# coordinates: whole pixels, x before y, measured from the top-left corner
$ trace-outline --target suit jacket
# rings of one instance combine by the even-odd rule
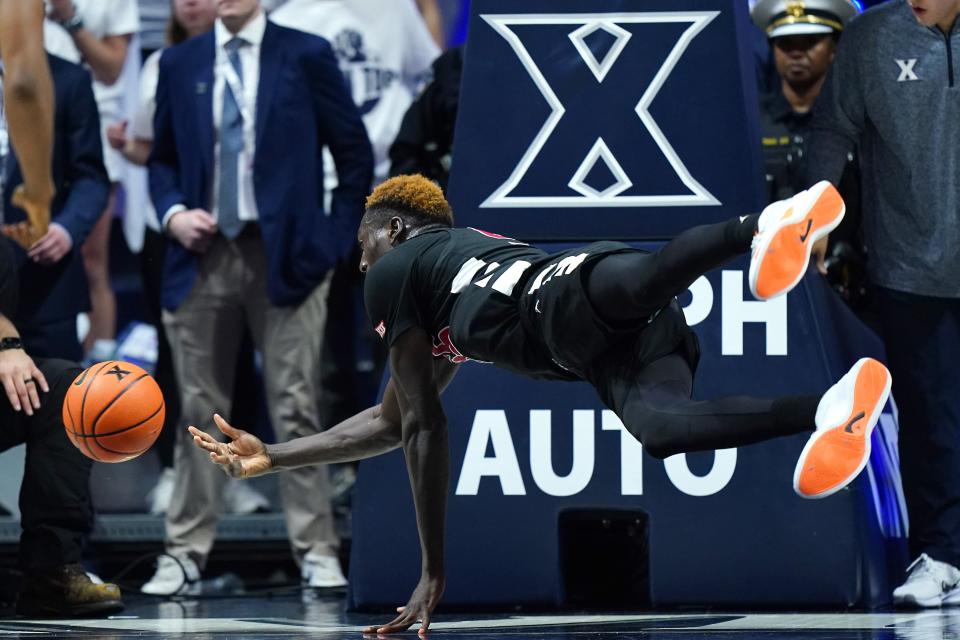
[[[79,250],[106,207],[110,185],[103,162],[99,113],[93,94],[91,76],[83,67],[53,56],[48,56],[55,94],[54,137],[53,144],[52,171],[56,192],[51,208],[52,221],[60,224],[68,231],[73,241],[73,248],[60,262],[50,266],[39,265],[27,259],[26,254],[18,245],[15,250],[16,260],[20,267],[20,304],[16,322],[45,323],[67,319],[90,308],[89,290]],[[16,157],[11,147],[4,182],[5,222],[12,223],[26,219],[25,213],[11,204],[12,193],[24,180]]]
[[[367,192],[372,184],[373,154],[361,119],[327,40],[268,22],[262,42],[255,128],[254,191],[267,260],[267,293],[273,305],[298,305],[321,282],[329,269],[353,247]],[[161,218],[173,205],[210,210],[214,176],[214,144],[213,103],[215,35],[211,32],[166,50],[161,59],[156,104],[154,145],[149,164],[150,191],[156,209]],[[171,311],[183,302],[195,283],[198,256],[173,241],[166,254],[162,302]],[[328,146],[336,163],[339,184],[332,195],[330,212],[324,210],[322,147]]]

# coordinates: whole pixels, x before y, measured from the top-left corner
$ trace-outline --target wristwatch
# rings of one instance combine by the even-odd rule
[[[21,340],[19,337],[6,337],[4,338],[0,338],[0,351],[15,349],[21,349],[23,348]]]
[[[76,5],[73,5],[73,17],[68,20],[64,20],[59,23],[68,33],[72,34],[84,27],[84,22],[82,17],[77,10]]]

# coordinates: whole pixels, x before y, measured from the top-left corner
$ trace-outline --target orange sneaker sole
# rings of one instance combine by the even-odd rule
[[[845,212],[845,206],[839,193],[829,182],[822,182],[810,188],[805,197],[795,197],[792,208],[787,211],[779,221],[775,221],[776,228],[770,233],[765,233],[751,260],[750,273],[750,285],[752,293],[757,299],[764,300],[776,297],[790,291],[801,280],[807,269],[814,244],[838,226]]]
[[[875,359],[865,358],[858,361],[850,371],[856,374],[839,382],[847,387],[840,392],[842,402],[849,406],[828,408],[827,413],[837,414],[839,408],[846,417],[827,429],[818,424],[818,430],[811,436],[801,454],[794,473],[793,485],[796,493],[805,498],[824,498],[846,487],[865,467],[871,453],[871,435],[889,395],[892,379],[886,367]]]

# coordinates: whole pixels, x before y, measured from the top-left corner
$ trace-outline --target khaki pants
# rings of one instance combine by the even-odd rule
[[[318,372],[330,276],[297,307],[274,307],[266,295],[266,262],[262,240],[255,236],[242,236],[233,242],[219,237],[199,260],[198,278],[186,301],[173,312],[164,311],[163,320],[171,345],[182,401],[182,414],[174,455],[175,482],[172,500],[166,515],[167,551],[190,557],[203,567],[214,541],[225,475],[193,442],[185,426],[193,425],[223,439],[212,419],[214,411],[225,417],[230,415],[236,362],[244,325],[248,326],[254,341],[263,358],[263,375],[271,421],[280,442],[320,432],[317,406]],[[338,545],[333,525],[327,467],[314,466],[281,473],[278,478],[288,532],[296,560],[300,562],[305,555],[335,555]]]

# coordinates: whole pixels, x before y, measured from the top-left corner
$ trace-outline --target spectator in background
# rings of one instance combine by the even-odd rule
[[[160,231],[159,221],[151,204],[146,199],[144,210],[127,209],[126,216],[141,216],[145,219],[142,247],[138,255],[148,313],[158,335],[158,357],[154,374],[167,401],[165,426],[154,448],[158,454],[162,469],[158,483],[148,494],[148,507],[151,514],[160,515],[165,513],[172,497],[174,478],[173,446],[180,419],[180,394],[177,386],[170,347],[161,318],[162,273],[167,241]],[[157,50],[148,57],[141,71],[138,104],[129,128],[127,121],[114,122],[107,130],[108,139],[112,147],[120,151],[128,162],[138,165],[146,165],[153,145],[153,121],[156,109],[155,96],[162,50]],[[166,31],[169,44],[175,45],[212,30],[216,17],[215,0],[163,0],[173,6]],[[227,513],[247,513],[269,510],[269,501],[246,482],[229,482],[225,488],[225,505]],[[234,391],[234,414],[245,408],[243,394],[258,400],[253,350],[246,338],[238,360],[236,387]]]
[[[148,58],[150,54],[170,44],[168,27],[175,18],[172,13],[170,0],[138,0],[138,8],[140,19],[140,43],[143,59]]]
[[[910,524],[910,549],[914,558],[905,582],[893,593],[896,604],[923,607],[960,603],[960,426],[960,371],[955,364],[960,347],[960,143],[959,65],[954,61],[960,49],[960,31],[955,24],[960,7],[957,0],[893,0],[869,10],[848,25],[815,110],[809,162],[810,182],[825,178],[839,183],[850,151],[858,146],[862,161],[863,225],[870,256],[868,275],[876,290],[879,316],[899,414],[900,464]]]
[[[400,129],[389,151],[391,176],[415,174],[421,174],[436,182],[445,190],[449,179],[456,119],[458,110],[463,61],[463,47],[446,51],[432,65],[433,72],[431,81],[411,105],[404,116]]]
[[[835,49],[845,24],[859,12],[852,0],[813,0],[803,3],[786,0],[760,0],[752,9],[753,20],[767,35],[774,58],[777,82],[773,88],[761,96],[760,107],[761,140],[764,160],[768,202],[786,199],[808,187],[807,150],[814,106],[834,57]],[[860,236],[861,208],[859,165],[851,149],[838,188],[846,205],[846,214],[840,226],[832,233],[827,261],[830,283],[855,311],[864,311],[869,301],[865,272],[866,251]]]
[[[396,136],[403,115],[429,76],[430,66],[440,53],[413,0],[288,0],[270,14],[270,19],[277,24],[323,37],[332,45],[354,100],[360,110],[374,151],[375,167],[374,181],[378,183],[389,176],[389,147]],[[336,183],[336,172],[328,162],[325,185],[329,192]]]
[[[94,584],[79,565],[83,538],[92,530],[93,514],[89,482],[92,461],[77,450],[69,440],[63,427],[61,409],[68,387],[81,370],[77,365],[63,360],[31,358],[25,350],[16,326],[10,321],[16,314],[18,298],[18,277],[11,243],[0,241],[0,386],[3,396],[0,401],[0,451],[26,443],[25,466],[20,501],[22,531],[18,559],[24,577],[17,603],[17,613],[26,616],[108,615],[123,610],[120,591],[114,584]]]
[[[156,213],[147,199],[145,211],[127,210],[126,216],[142,216],[145,221],[143,242],[138,258],[149,320],[157,332],[158,354],[154,375],[166,400],[166,411],[164,427],[154,448],[158,454],[162,469],[159,481],[148,495],[149,511],[155,515],[165,514],[172,496],[174,476],[173,467],[173,447],[180,418],[180,395],[175,376],[170,346],[161,318],[161,297],[163,265],[167,242],[162,234]],[[119,151],[128,162],[140,166],[146,166],[153,143],[153,120],[155,113],[155,98],[160,58],[164,50],[156,50],[147,58],[141,70],[138,95],[139,101],[129,128],[126,119],[113,123],[107,129],[107,137],[111,147]],[[215,0],[164,0],[164,6],[172,5],[172,13],[166,27],[167,42],[172,46],[212,30],[216,15]]]
[[[106,141],[106,126],[123,118],[123,86],[118,82],[126,59],[131,38],[140,29],[136,0],[48,0],[48,15],[69,33],[83,60],[93,74],[94,88],[102,126],[103,157],[112,186],[108,202],[96,227],[82,247],[83,260],[89,284],[92,307],[90,313],[90,328],[84,340],[84,349],[89,359],[99,360],[111,358],[115,349],[116,317],[116,303],[109,276],[108,254],[110,229],[116,197],[116,185],[122,178],[122,157]]]
[[[90,302],[84,271],[78,249],[94,228],[106,202],[109,185],[103,164],[100,140],[100,125],[89,74],[79,66],[49,55],[49,63],[55,94],[54,136],[52,172],[56,194],[51,205],[52,221],[45,236],[26,252],[17,247],[16,258],[21,267],[19,274],[22,293],[16,322],[29,352],[36,357],[60,358],[79,361],[83,354],[76,332],[76,315],[89,309]],[[14,205],[13,194],[23,180],[19,158],[13,153],[6,158],[6,170],[3,183],[4,217],[9,224],[25,219],[25,213]]]
[[[320,431],[316,405],[316,387],[331,267],[355,245],[355,234],[372,177],[372,155],[361,118],[347,91],[328,42],[268,22],[257,0],[220,2],[214,31],[167,49],[160,60],[153,147],[149,163],[151,194],[165,231],[174,238],[167,250],[163,283],[164,318],[181,392],[182,422],[215,431],[209,410],[229,414],[237,350],[246,325],[263,355],[267,398],[273,426],[282,440]],[[180,428],[175,451],[175,490],[166,518],[167,549],[179,562],[162,556],[156,574],[142,589],[150,594],[193,591],[214,540],[222,477]],[[314,467],[280,481],[288,532],[305,584],[319,588],[346,584],[338,562],[326,467]],[[322,147],[328,146],[336,163],[338,182],[326,216],[324,209]]]
[[[321,36],[331,43],[354,100],[360,111],[373,148],[375,166],[374,183],[388,177],[390,165],[388,153],[404,113],[429,75],[431,62],[438,56],[439,50],[413,0],[289,0],[269,15],[275,23]],[[331,284],[320,396],[322,424],[335,424],[370,404],[379,387],[386,352],[365,321],[360,302],[360,274],[354,257],[338,266]],[[334,477],[337,494],[345,492],[352,483],[352,469]],[[333,163],[326,163],[325,187],[330,194],[337,184]]]
[[[24,184],[14,196],[14,201],[26,211],[27,220],[17,225],[2,226],[2,230],[27,250],[47,234],[50,218],[50,203],[54,194],[54,185],[51,173],[51,162],[53,127],[53,86],[40,36],[43,29],[43,5],[38,1],[0,0],[0,56],[3,60],[5,76],[0,81],[6,84],[6,90],[0,97],[3,101],[0,118],[4,120],[0,140],[0,159],[5,159],[12,144],[22,159]],[[0,210],[0,224],[3,216]]]
[[[834,57],[835,48],[845,22],[857,14],[857,7],[849,0],[812,0],[802,4],[787,0],[759,0],[751,14],[756,25],[765,31],[773,51],[778,79],[776,87],[761,97],[761,132],[769,202],[786,199],[808,187],[806,170],[808,134],[812,117],[812,110]],[[841,192],[849,212],[851,193]],[[845,167],[845,174],[855,170],[855,164],[849,161]]]
[[[437,0],[416,0],[419,9],[426,25],[436,45],[442,50],[445,46],[444,27],[442,14]]]

